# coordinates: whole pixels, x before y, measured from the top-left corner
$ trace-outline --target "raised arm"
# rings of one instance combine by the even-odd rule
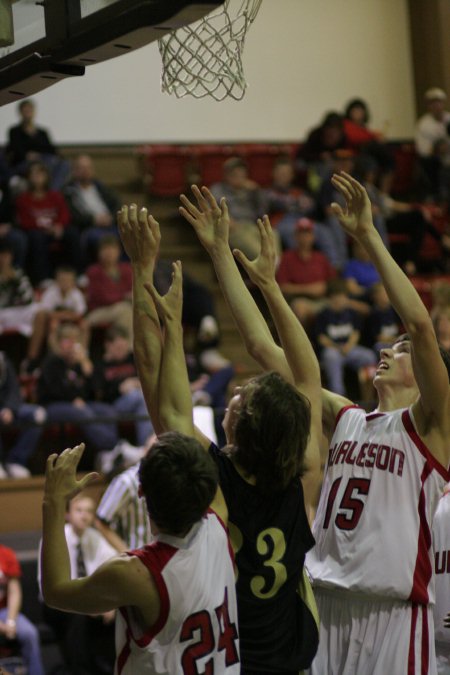
[[[181,195],[180,213],[193,227],[201,243],[211,257],[220,286],[248,352],[264,370],[275,370],[292,382],[292,376],[282,349],[275,344],[269,329],[259,309],[243,281],[230,250],[228,238],[230,220],[226,200],[222,199],[219,206],[211,192],[205,186],[201,190],[196,186],[191,187],[196,200],[197,206],[184,195]]]
[[[429,434],[431,426],[445,436],[450,430],[450,397],[449,376],[440,352],[432,322],[427,310],[412,284],[387,250],[373,224],[370,201],[364,187],[346,173],[333,176],[333,184],[345,197],[346,205],[344,209],[335,203],[331,206],[345,231],[361,243],[370,256],[378,271],[388,294],[391,304],[401,319],[410,337],[412,345],[412,361],[415,378],[420,392],[420,396],[415,408],[423,423],[423,431]],[[448,462],[450,450],[446,449]]]
[[[159,418],[163,431],[177,431],[189,436],[195,436],[207,450],[212,443],[194,426],[192,399],[183,347],[182,310],[182,270],[181,261],[176,261],[173,265],[172,283],[166,295],[161,296],[151,281],[144,286],[153,299],[159,315],[164,325],[164,341],[158,393]],[[211,506],[226,523],[229,516],[220,487]]]
[[[159,318],[152,298],[145,290],[144,285],[147,281],[152,280],[160,242],[160,232],[158,222],[143,208],[138,212],[137,205],[133,204],[129,207],[125,206],[118,212],[118,223],[120,235],[126,252],[131,261],[133,273],[133,315],[134,355],[139,378],[149,414],[156,433],[161,433],[161,426],[159,421],[157,401],[162,345],[162,339]]]
[[[322,438],[322,395],[320,369],[318,361],[309,339],[300,323],[287,303],[275,278],[276,252],[272,228],[268,216],[257,222],[261,240],[261,250],[259,256],[251,262],[239,249],[234,251],[235,256],[246,270],[251,280],[259,287],[265,298],[273,319],[293,378],[294,384],[301,393],[308,397],[311,404],[311,433],[306,452],[305,462],[307,471],[303,482],[305,490],[305,501],[309,507],[315,500],[320,477],[320,445]]]

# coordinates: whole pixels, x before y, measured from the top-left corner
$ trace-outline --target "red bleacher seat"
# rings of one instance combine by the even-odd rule
[[[203,185],[209,186],[223,179],[223,165],[225,161],[231,157],[237,155],[235,146],[231,145],[207,144],[204,145],[200,144],[198,145],[190,146],[190,152],[196,164],[199,177],[199,182]]]
[[[152,194],[158,196],[176,196],[185,191],[187,183],[187,167],[189,160],[189,156],[186,147],[173,145],[148,145],[139,149],[138,153],[143,159],[144,165],[144,169],[149,177],[149,189]]]

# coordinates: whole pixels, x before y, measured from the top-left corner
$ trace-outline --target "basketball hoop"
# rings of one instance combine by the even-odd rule
[[[242,55],[247,31],[258,13],[262,0],[241,0],[238,10],[230,8],[230,0],[226,0],[223,5],[196,23],[190,24],[173,31],[158,41],[163,67],[161,86],[163,92],[174,94],[179,98],[189,95],[199,98],[210,96],[219,101],[229,97],[239,100],[244,96],[247,86],[242,65]]]

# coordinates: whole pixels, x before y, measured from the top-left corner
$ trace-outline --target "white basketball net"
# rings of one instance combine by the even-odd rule
[[[210,96],[219,101],[229,96],[239,101],[244,95],[247,87],[242,66],[242,56],[246,33],[258,13],[262,0],[240,0],[239,9],[230,9],[230,0],[226,0],[224,5],[215,10],[201,20],[173,31],[158,41],[163,67],[161,86],[163,92],[174,94],[179,98],[189,95],[199,98]]]

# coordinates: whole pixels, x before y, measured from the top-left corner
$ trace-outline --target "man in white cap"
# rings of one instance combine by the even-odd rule
[[[450,113],[446,109],[447,94],[436,86],[425,91],[425,99],[428,110],[418,121],[416,126],[415,141],[416,150],[429,185],[431,192],[438,196],[440,192],[442,167],[450,163]]]

